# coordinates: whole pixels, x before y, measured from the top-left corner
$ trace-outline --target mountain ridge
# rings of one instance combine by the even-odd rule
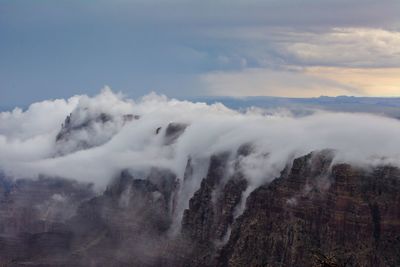
[[[80,202],[74,216],[49,228],[35,229],[27,225],[32,232],[11,245],[19,235],[9,238],[2,235],[1,247],[10,253],[1,257],[2,262],[11,266],[22,266],[29,262],[30,266],[106,266],[195,266],[308,266],[322,262],[328,266],[396,266],[400,261],[399,247],[400,241],[400,213],[396,211],[399,204],[400,172],[398,168],[387,166],[378,167],[368,170],[342,163],[332,165],[332,151],[320,151],[294,159],[293,163],[283,170],[280,177],[255,189],[248,198],[243,213],[238,217],[234,214],[247,184],[238,170],[231,179],[224,181],[228,154],[215,155],[211,158],[207,176],[202,181],[200,187],[190,199],[190,203],[183,216],[181,230],[175,235],[169,235],[173,213],[173,199],[179,187],[173,174],[160,170],[145,178],[135,178],[125,171],[101,194]],[[356,239],[360,246],[353,246]],[[164,183],[169,179],[169,185]]]

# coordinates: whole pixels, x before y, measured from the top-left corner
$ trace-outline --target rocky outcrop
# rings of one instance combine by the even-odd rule
[[[169,123],[165,131],[164,143],[165,145],[169,145],[175,142],[183,133],[188,126],[188,125],[184,123],[180,123],[173,122]],[[157,135],[161,129],[162,128],[158,128],[156,131]]]
[[[175,264],[185,266],[212,266],[218,251],[224,244],[229,237],[230,231],[230,227],[234,220],[235,210],[241,201],[243,192],[247,187],[247,182],[240,170],[237,163],[232,177],[228,175],[227,165],[231,159],[229,153],[222,153],[211,157],[209,168],[207,175],[202,181],[200,187],[189,201],[189,208],[185,210],[182,222],[182,237],[185,243],[190,242],[190,253],[186,254],[186,258]],[[236,162],[243,154],[242,147],[236,156]]]
[[[111,266],[153,266],[157,263],[165,237],[171,223],[171,209],[172,195],[176,186],[176,177],[170,171],[154,169],[143,179],[137,179],[127,171],[123,171],[112,183],[102,195],[87,202],[83,203],[77,214],[68,224],[74,236],[71,250],[75,256],[76,264],[102,266],[106,263]]]
[[[87,149],[101,145],[109,141],[126,123],[140,119],[140,115],[126,114],[119,116],[112,115],[105,113],[96,113],[92,114],[93,111],[83,109],[85,110],[76,110],[75,113],[72,113],[67,117],[62,125],[60,130],[56,136],[56,146],[57,152],[56,156],[59,156],[78,151]]]
[[[316,152],[297,158],[287,166],[275,180],[254,190],[245,201],[242,197],[249,184],[240,166],[240,160],[252,153],[253,147],[249,144],[241,146],[235,154],[221,153],[211,157],[207,173],[191,197],[182,219],[180,231],[171,235],[179,191],[192,177],[194,171],[192,159],[188,159],[185,173],[181,180],[168,169],[153,168],[147,173],[138,173],[132,170],[121,171],[104,192],[96,196],[86,187],[63,180],[13,181],[3,179],[1,183],[0,230],[0,263],[8,266],[222,266],[400,266],[400,171],[397,167],[385,166],[367,168],[341,163],[333,163],[333,152],[328,150]],[[51,210],[67,210],[68,205],[60,204],[62,197],[74,200],[74,214],[63,217]],[[241,215],[237,212],[244,202],[246,207]]]
[[[400,203],[400,173],[398,169],[386,166],[367,171],[347,164],[338,164],[330,167],[329,156],[314,153],[295,160],[289,171],[268,185],[263,186],[254,191],[248,199],[245,212],[235,223],[228,243],[222,250],[217,261],[219,266],[396,266],[400,264],[400,213],[398,208]]]

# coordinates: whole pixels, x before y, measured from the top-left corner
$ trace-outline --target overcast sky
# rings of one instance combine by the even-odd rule
[[[47,1],[0,0],[0,106],[24,105],[42,99],[66,97],[76,94],[94,94],[106,84],[132,97],[138,97],[153,91],[173,97],[187,97],[209,95],[239,96],[258,95],[304,97],[327,95],[400,96],[400,0],[271,0],[259,1],[255,0],[151,1],[104,0],[92,1],[69,0]]]

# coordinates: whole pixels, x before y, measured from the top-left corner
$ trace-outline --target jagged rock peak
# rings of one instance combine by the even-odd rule
[[[109,141],[126,123],[140,119],[140,115],[126,114],[117,116],[101,112],[100,113],[90,112],[86,109],[79,109],[80,112],[76,111],[68,116],[63,123],[59,132],[56,136],[56,155],[62,155],[81,150],[88,149],[92,147],[99,146]]]

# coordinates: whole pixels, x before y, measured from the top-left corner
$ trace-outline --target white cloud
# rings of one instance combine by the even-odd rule
[[[251,62],[259,67],[275,67],[291,65],[302,66],[331,66],[354,67],[400,67],[400,31],[378,28],[358,28],[350,27],[334,28],[316,26],[309,28],[285,27],[257,26],[248,26],[224,29],[215,29],[208,33],[211,38],[225,40],[229,43],[218,57],[224,58],[224,62],[234,62],[239,58]]]
[[[216,29],[208,33],[209,37],[229,43],[222,51],[217,50],[218,63],[226,69],[212,71],[199,75],[200,82],[206,89],[206,94],[233,96],[251,96],[258,95],[300,97],[313,97],[323,95],[333,96],[342,95],[395,96],[400,95],[399,78],[400,56],[400,31],[377,28],[338,28],[314,27],[310,28],[251,26],[230,28],[224,30]]]
[[[60,176],[97,184],[100,188],[107,184],[110,178],[122,169],[128,168],[144,173],[154,166],[170,169],[182,178],[188,156],[192,157],[194,162],[203,162],[213,154],[225,151],[234,151],[241,145],[249,142],[255,144],[256,149],[255,154],[242,162],[251,184],[259,184],[274,178],[292,156],[299,156],[315,150],[330,148],[338,150],[336,159],[366,164],[384,162],[399,163],[400,154],[397,148],[400,141],[400,124],[398,120],[363,114],[319,113],[301,118],[292,118],[279,114],[266,116],[253,111],[244,114],[229,109],[220,104],[209,105],[168,99],[164,97],[155,95],[147,96],[137,103],[117,96],[107,90],[93,98],[83,96],[75,97],[92,112],[99,110],[124,114],[129,111],[142,117],[125,125],[107,142],[96,147],[70,153],[63,156],[54,157],[55,145],[55,129],[59,129],[63,119],[58,115],[62,112],[66,113],[64,102],[58,100],[51,102],[60,108],[59,112],[48,113],[48,104],[35,104],[37,110],[34,117],[28,116],[29,110],[24,113],[1,113],[2,131],[0,137],[0,168],[8,174],[18,177],[35,177],[39,174]],[[190,124],[182,136],[173,145],[165,145],[164,138],[165,129],[170,122],[180,122]],[[34,127],[17,127],[11,122],[14,118],[26,126],[24,119],[39,121],[49,118],[49,125],[43,125],[43,132]],[[198,172],[203,174],[207,167],[203,164],[198,164]],[[162,127],[160,133],[156,134],[157,127]],[[81,108],[78,103],[73,113]],[[262,156],[268,152],[268,157]]]
[[[15,108],[14,110],[0,113],[0,134],[8,138],[19,138],[23,140],[30,137],[48,133],[58,129],[64,119],[76,106],[79,100],[79,96],[74,96],[67,100],[62,99],[48,100],[31,104],[25,112],[20,108]]]
[[[284,46],[288,53],[292,55],[303,64],[310,65],[344,66],[363,67],[400,67],[400,32],[374,28],[334,28],[327,32],[300,32],[294,33],[296,37],[292,42],[285,45]]]

